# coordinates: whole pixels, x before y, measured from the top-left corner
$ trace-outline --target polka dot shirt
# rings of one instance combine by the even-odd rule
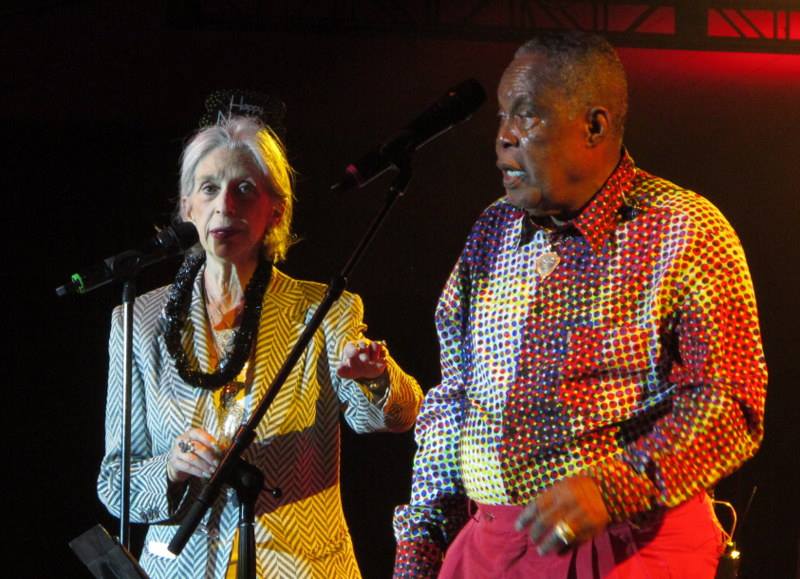
[[[395,577],[434,577],[442,552],[467,519],[467,499],[490,504],[524,504],[562,478],[580,474],[595,478],[613,520],[625,520],[657,507],[673,507],[716,483],[754,453],[762,439],[766,372],[752,286],[742,247],[730,225],[710,201],[637,168],[626,152],[606,183],[580,215],[568,223],[538,223],[502,198],[488,207],[476,222],[441,296],[436,317],[441,353],[442,383],[427,394],[416,428],[418,446],[410,503],[395,510],[395,531],[398,542]]]

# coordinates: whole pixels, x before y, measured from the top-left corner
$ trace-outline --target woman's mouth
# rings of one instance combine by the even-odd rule
[[[218,227],[220,228],[215,228],[210,231],[211,236],[215,239],[220,241],[228,239],[231,237],[240,233],[239,229],[231,227]]]

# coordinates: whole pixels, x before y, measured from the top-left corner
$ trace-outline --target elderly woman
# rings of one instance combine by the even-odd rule
[[[184,261],[173,285],[144,294],[136,301],[134,333],[131,520],[150,524],[140,563],[152,578],[235,578],[238,515],[235,494],[227,486],[177,559],[165,549],[193,495],[214,470],[229,439],[265,393],[277,371],[325,292],[323,285],[292,279],[272,265],[284,258],[289,245],[292,208],[291,170],[278,137],[268,128],[251,118],[232,117],[227,122],[200,130],[183,150],[179,215],[196,226],[201,247]],[[266,489],[256,503],[257,577],[360,577],[341,504],[339,484],[339,411],[356,432],[410,429],[422,398],[419,385],[393,362],[382,344],[363,338],[362,304],[359,297],[346,292],[331,309],[258,428],[256,439],[243,456],[263,471],[266,487],[282,489],[278,499]],[[99,497],[113,514],[119,514],[122,316],[118,307],[112,317],[105,453],[98,480]]]

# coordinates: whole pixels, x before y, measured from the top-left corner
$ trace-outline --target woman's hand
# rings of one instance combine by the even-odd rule
[[[175,483],[182,482],[192,476],[210,478],[219,463],[221,451],[215,439],[207,432],[198,428],[192,428],[176,438],[169,452],[167,466],[167,474],[170,481]]]
[[[371,380],[379,377],[386,371],[386,364],[387,350],[383,342],[371,341],[364,339],[355,342],[348,342],[345,346],[340,364],[336,373],[343,378],[358,380]]]

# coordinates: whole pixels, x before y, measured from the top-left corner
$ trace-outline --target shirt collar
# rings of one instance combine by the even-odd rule
[[[609,235],[617,226],[620,210],[624,204],[633,186],[633,178],[635,174],[635,163],[627,151],[623,149],[620,161],[606,181],[578,216],[562,225],[545,227],[550,230],[563,231],[574,228],[588,241],[594,253],[599,253]],[[523,245],[532,239],[533,230],[546,228],[529,218],[526,214],[522,214],[519,227],[519,246]]]

